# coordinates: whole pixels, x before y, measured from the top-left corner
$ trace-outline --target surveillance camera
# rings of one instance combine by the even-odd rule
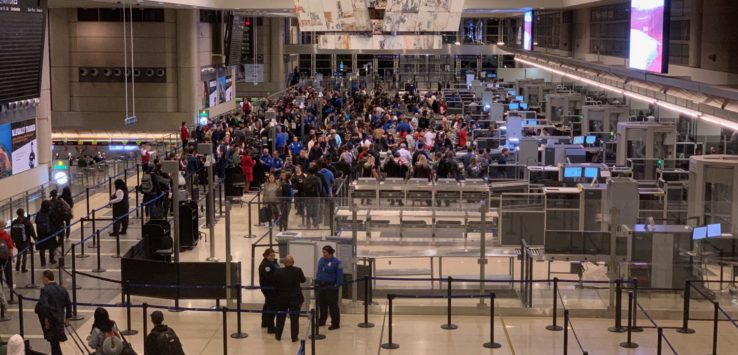
[[[88,69],[86,68],[79,68],[79,75],[82,77],[87,77],[88,75]]]
[[[91,68],[89,72],[90,76],[95,77],[97,77],[99,73],[99,72],[98,68]]]
[[[147,77],[151,77],[154,76],[155,72],[153,68],[147,68],[145,72],[145,74]]]
[[[109,68],[104,68],[103,71],[103,75],[106,77],[110,77],[112,74],[112,70]]]

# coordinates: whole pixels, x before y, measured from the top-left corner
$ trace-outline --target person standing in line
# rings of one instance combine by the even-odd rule
[[[328,244],[322,248],[323,257],[318,262],[316,278],[317,294],[318,306],[319,310],[318,319],[319,326],[325,326],[329,313],[331,318],[331,324],[329,330],[340,329],[339,291],[343,283],[344,275],[341,262],[338,258],[334,257],[335,249]]]
[[[50,270],[44,270],[42,278],[44,286],[41,291],[38,302],[35,307],[35,312],[39,318],[45,339],[50,343],[51,349],[51,355],[62,355],[60,343],[67,340],[64,327],[69,325],[70,319],[72,316],[72,305],[67,290],[54,281],[54,273]]]
[[[189,140],[190,132],[188,127],[187,126],[185,121],[181,121],[180,132],[180,138],[182,142],[182,148],[184,149],[187,145]]]
[[[128,215],[129,207],[129,199],[127,186],[122,179],[116,179],[114,183],[115,188],[115,192],[111,199],[110,204],[113,210],[113,216],[114,220],[113,227],[113,231],[108,235],[113,236],[126,235],[129,221]]]
[[[5,230],[7,223],[5,220],[0,219],[0,265],[3,269],[3,280],[8,286],[11,291],[13,288],[11,279],[12,267],[12,257],[11,257],[13,249],[15,246],[10,234]]]
[[[105,355],[113,353],[120,354],[123,348],[123,343],[114,321],[110,319],[108,311],[105,308],[99,307],[94,311],[94,322],[90,333],[87,337],[87,343],[90,348],[95,350],[91,355]],[[121,350],[117,352],[116,350]]]
[[[292,200],[294,193],[291,183],[291,174],[287,172],[282,172],[280,176],[279,207],[280,205],[279,230],[282,231],[287,231],[289,224],[289,215],[291,208]]]
[[[61,198],[69,207],[69,214],[65,216],[64,224],[65,226],[65,236],[67,240],[71,237],[71,221],[73,217],[73,211],[74,203],[70,187],[66,186],[62,189]]]
[[[41,263],[41,267],[46,267],[46,262],[45,251],[48,250],[49,257],[49,261],[51,264],[55,264],[55,252],[58,244],[57,238],[49,238],[53,235],[51,223],[51,201],[46,200],[42,202],[40,209],[37,213],[35,219],[37,239],[36,247],[39,252],[39,255]]]
[[[50,193],[51,208],[50,221],[51,223],[52,233],[57,233],[58,244],[63,243],[65,235],[65,225],[67,221],[71,221],[72,215],[72,210],[65,200],[59,196],[57,190],[52,190]]]
[[[254,172],[253,170],[256,163],[247,150],[241,154],[240,159],[240,163],[241,167],[245,180],[244,192],[248,194],[251,184],[254,179]]]
[[[11,235],[14,243],[17,249],[16,271],[20,271],[20,270],[22,264],[22,272],[24,273],[28,272],[27,267],[27,255],[28,251],[27,248],[32,246],[36,237],[35,231],[33,225],[28,217],[26,217],[24,209],[20,208],[16,211],[17,217],[11,224]]]
[[[281,269],[276,273],[274,278],[277,301],[277,309],[280,313],[277,315],[276,330],[275,338],[280,341],[288,312],[290,316],[290,333],[292,342],[298,342],[299,324],[299,314],[304,298],[301,288],[301,284],[307,281],[301,268],[294,266],[294,258],[291,256],[287,256],[282,260],[285,267]]]
[[[259,266],[259,281],[260,287],[265,299],[265,302],[262,309],[262,315],[261,328],[267,328],[268,334],[273,334],[275,331],[275,319],[277,307],[276,293],[274,289],[274,280],[276,273],[280,268],[276,260],[276,254],[274,250],[268,247],[263,254],[263,259]]]
[[[144,351],[144,355],[184,355],[183,347],[179,338],[171,327],[169,327],[163,323],[164,319],[163,313],[157,310],[150,313],[150,318],[154,326],[149,334],[145,337]]]

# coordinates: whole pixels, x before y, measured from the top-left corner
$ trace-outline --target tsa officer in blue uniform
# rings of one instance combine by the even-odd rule
[[[339,300],[339,289],[343,284],[344,275],[341,262],[338,258],[334,257],[335,251],[333,247],[327,245],[322,248],[323,256],[318,263],[316,279],[319,314],[319,326],[325,326],[329,313],[331,318],[331,324],[329,330],[340,329],[340,314],[338,302]]]

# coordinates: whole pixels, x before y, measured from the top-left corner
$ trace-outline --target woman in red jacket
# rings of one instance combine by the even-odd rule
[[[245,178],[246,184],[244,189],[245,193],[249,191],[249,187],[253,180],[253,167],[255,166],[255,162],[252,157],[247,153],[249,152],[244,152],[241,156],[241,164],[242,172]]]

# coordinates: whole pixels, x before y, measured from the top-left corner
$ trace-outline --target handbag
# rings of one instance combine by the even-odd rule
[[[120,330],[118,329],[117,324],[115,327],[117,332],[120,336],[123,342],[123,349],[120,355],[138,355],[131,345],[127,340]]]

